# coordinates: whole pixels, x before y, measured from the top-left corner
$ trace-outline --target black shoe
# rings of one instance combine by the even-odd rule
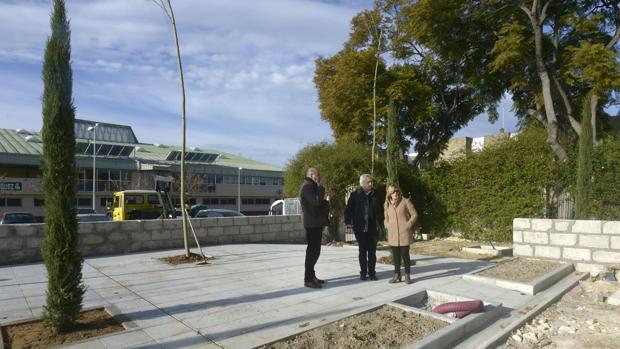
[[[364,281],[368,280],[367,276],[365,275],[360,275],[360,280]]]
[[[316,283],[323,284],[327,281],[319,279],[315,276],[313,281]]]
[[[314,281],[305,281],[304,284],[305,287],[314,288],[318,289],[323,287],[321,285],[321,284]]]
[[[377,281],[379,279],[375,276],[377,275],[371,275],[370,274],[369,279],[373,281]]]

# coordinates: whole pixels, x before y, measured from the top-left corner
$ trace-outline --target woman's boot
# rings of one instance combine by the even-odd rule
[[[410,274],[405,274],[405,282],[406,284],[410,284],[414,282],[413,281],[410,276]]]
[[[400,273],[395,273],[391,280],[389,280],[389,283],[396,283],[401,281],[401,277]]]

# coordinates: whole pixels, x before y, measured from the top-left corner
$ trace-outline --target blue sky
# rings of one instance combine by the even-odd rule
[[[370,0],[313,1],[309,0],[185,0],[173,2],[178,27],[186,81],[188,146],[223,150],[282,167],[303,145],[332,139],[330,127],[320,119],[316,90],[313,83],[314,61],[320,55],[327,56],[336,53],[348,38],[350,19],[361,10],[373,6]],[[68,0],[67,5],[72,31],[72,65],[74,72],[74,99],[78,118],[130,125],[141,142],[181,145],[180,98],[174,41],[167,19],[161,9],[149,0]],[[39,130],[42,124],[40,99],[42,94],[41,65],[45,43],[49,33],[50,1],[21,0],[17,1],[0,1],[0,70],[0,127]],[[497,132],[502,125],[501,120],[492,125],[481,115],[456,135],[479,136]],[[509,100],[504,100],[505,128],[512,132],[516,123]]]

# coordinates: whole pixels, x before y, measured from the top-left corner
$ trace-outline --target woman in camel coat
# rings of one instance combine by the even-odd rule
[[[389,282],[394,283],[401,281],[401,270],[400,272],[401,258],[404,262],[405,272],[405,282],[408,284],[412,283],[410,275],[411,273],[411,264],[409,252],[409,246],[412,242],[413,227],[418,217],[418,214],[410,200],[402,197],[399,186],[392,185],[388,187],[386,198],[384,205],[384,224],[388,232],[388,242],[392,249],[393,261],[395,269],[395,274]]]

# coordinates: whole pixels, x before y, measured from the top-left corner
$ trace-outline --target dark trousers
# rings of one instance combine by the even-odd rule
[[[358,243],[359,253],[358,257],[360,266],[360,275],[364,276],[366,275],[375,276],[376,254],[377,238],[374,236],[367,233],[356,233],[356,239]]]
[[[323,228],[321,227],[319,228],[306,228],[306,236],[307,246],[305,260],[305,272],[304,281],[311,281],[316,277],[314,268],[317,262],[320,255],[321,245],[321,241]]]
[[[401,258],[404,263],[405,273],[410,275],[411,271],[411,263],[410,256],[409,252],[410,246],[391,246],[392,251],[395,273],[400,275],[401,263]]]

